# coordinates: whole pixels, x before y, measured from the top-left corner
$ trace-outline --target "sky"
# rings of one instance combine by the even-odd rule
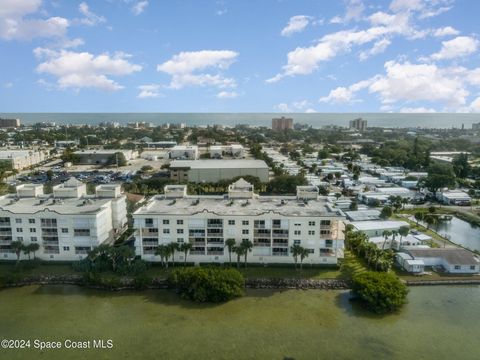
[[[300,0],[34,0],[0,0],[0,112],[347,112],[400,112],[409,113],[432,112],[480,112],[480,77],[479,28],[480,0],[348,0],[340,1]]]

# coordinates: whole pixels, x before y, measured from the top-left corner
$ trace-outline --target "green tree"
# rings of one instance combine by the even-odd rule
[[[393,215],[393,211],[391,207],[387,205],[383,207],[380,214],[380,218],[385,220],[389,218]]]
[[[414,217],[416,221],[417,227],[419,223],[420,222],[424,220],[425,213],[422,211],[417,211],[414,213]]]
[[[399,248],[399,250],[402,244],[402,241],[403,237],[407,236],[409,234],[410,228],[409,226],[401,226],[398,231],[399,235],[400,235]]]
[[[168,268],[168,259],[170,255],[170,250],[167,245],[163,244],[160,244],[155,250],[155,255],[161,256],[160,257],[162,265],[166,268]]]
[[[455,174],[451,165],[450,164],[432,163],[429,167],[427,177],[419,181],[420,186],[425,187],[435,195],[438,190],[445,187],[451,187],[455,185]]]
[[[464,153],[462,153],[454,157],[452,162],[453,168],[454,171],[456,176],[460,178],[466,178],[469,174],[471,169],[470,165],[468,161],[468,154]]]
[[[11,247],[14,251],[17,257],[17,264],[20,260],[20,257],[21,253],[24,249],[24,244],[20,241],[12,241],[10,245]]]
[[[169,277],[169,281],[177,290],[181,295],[184,298],[198,302],[223,302],[243,295],[245,283],[244,277],[238,270],[231,268],[223,268],[213,267],[209,268],[201,267],[188,267],[174,270]]]
[[[232,261],[231,257],[232,253],[234,250],[236,243],[235,239],[231,238],[230,238],[225,241],[225,247],[227,247],[229,255],[229,263],[231,266]]]
[[[381,272],[367,271],[354,276],[352,280],[352,294],[354,298],[358,300],[368,309],[373,312],[381,314],[393,312],[399,309],[406,303],[408,291],[407,287],[394,275],[390,273]]]
[[[184,264],[186,264],[187,260],[187,256],[189,252],[192,248],[193,246],[192,244],[188,242],[189,243],[182,243],[179,248],[179,252],[180,251],[184,253]]]
[[[243,250],[244,261],[244,265],[245,269],[247,265],[247,259],[248,253],[252,251],[253,245],[253,244],[250,240],[246,239],[243,239],[241,242],[240,246]]]
[[[39,244],[35,243],[32,243],[28,245],[30,247],[30,251],[33,253],[34,259],[36,258],[36,254],[35,254],[40,248]]]
[[[169,249],[172,257],[172,264],[173,268],[175,264],[175,253],[177,250],[178,252],[180,247],[179,244],[176,242],[172,242],[168,244]]]
[[[295,265],[295,269],[297,268],[298,258],[300,256],[303,249],[302,246],[298,245],[299,244],[294,244],[294,245],[290,247],[290,251],[292,256],[293,256]]]
[[[309,256],[309,252],[308,249],[304,248],[302,248],[300,255],[300,267],[301,271],[303,268],[303,263],[304,259],[305,259]]]

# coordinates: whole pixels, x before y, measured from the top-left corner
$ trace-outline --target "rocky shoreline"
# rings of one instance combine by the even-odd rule
[[[119,278],[117,283],[92,283],[86,282],[83,275],[70,274],[68,275],[42,275],[26,277],[20,280],[5,283],[0,287],[7,288],[35,285],[72,285],[83,286],[95,289],[113,291],[138,290],[139,287],[134,278]],[[346,280],[332,279],[295,279],[259,278],[245,280],[245,287],[249,289],[294,289],[305,290],[309,289],[324,290],[345,290],[350,289],[350,282]],[[423,286],[446,285],[480,285],[480,279],[459,279],[455,280],[408,280],[404,282],[408,286]],[[166,279],[157,278],[153,278],[141,287],[147,289],[171,289],[172,287]]]

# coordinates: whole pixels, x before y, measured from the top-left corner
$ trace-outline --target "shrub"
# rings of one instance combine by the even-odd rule
[[[193,268],[183,268],[174,270],[169,277],[169,283],[176,288],[183,298],[199,302],[223,302],[243,295],[244,283],[244,277],[237,269],[210,267],[206,268],[202,267],[195,267]]]
[[[406,302],[408,291],[407,287],[393,274],[368,271],[354,276],[352,280],[352,293],[355,299],[358,299],[369,310],[380,314],[394,312],[403,306]]]

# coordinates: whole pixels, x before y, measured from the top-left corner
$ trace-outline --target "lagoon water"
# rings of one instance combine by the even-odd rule
[[[446,235],[453,242],[461,245],[467,248],[472,250],[476,250],[480,251],[480,227],[455,217],[450,221],[440,222],[435,230],[442,235]]]
[[[470,129],[472,124],[480,122],[480,114],[468,114],[446,113],[424,114],[378,113],[315,113],[311,114],[299,113],[176,113],[0,113],[0,117],[9,118],[20,118],[22,123],[29,124],[39,122],[54,122],[60,124],[97,124],[105,121],[110,122],[114,121],[123,124],[136,121],[150,122],[154,124],[171,123],[185,123],[190,126],[198,126],[218,124],[230,126],[242,124],[261,126],[271,126],[271,118],[283,116],[291,117],[297,122],[311,125],[316,128],[327,125],[348,126],[348,121],[360,117],[368,121],[368,126],[381,127],[444,128],[461,128],[463,123],[466,129]]]
[[[110,339],[114,340],[114,348],[109,350],[0,350],[0,358],[5,359],[189,359],[435,359],[478,359],[480,348],[478,337],[480,330],[480,287],[457,286],[413,287],[409,295],[409,302],[400,313],[382,317],[370,315],[348,301],[348,291],[278,291],[256,290],[248,291],[245,297],[220,305],[193,304],[179,299],[175,293],[167,291],[156,291],[111,293],[70,286],[30,286],[0,291],[0,337],[9,339],[76,340]]]

